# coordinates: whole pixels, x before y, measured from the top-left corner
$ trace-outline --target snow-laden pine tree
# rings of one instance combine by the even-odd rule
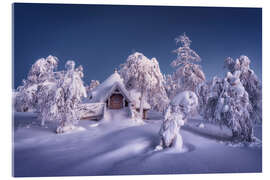
[[[240,73],[240,80],[248,94],[249,94],[249,99],[252,106],[251,117],[252,120],[256,123],[261,122],[262,120],[262,85],[260,81],[257,77],[253,70],[250,67],[250,63],[251,63],[250,59],[246,56],[245,55],[241,55],[240,57],[235,60],[229,57],[225,60],[225,67],[232,73],[239,71]]]
[[[172,61],[171,66],[177,68],[172,77],[175,83],[176,88],[176,92],[171,93],[176,94],[183,91],[188,90],[195,92],[196,87],[201,83],[205,81],[205,76],[200,66],[201,65],[195,64],[201,61],[200,57],[195,51],[190,48],[191,42],[191,41],[188,36],[184,33],[185,34],[181,35],[174,40],[176,40],[176,44],[180,43],[181,45],[180,47],[173,51],[173,52],[177,54],[177,55],[176,59]]]
[[[47,107],[46,106],[41,110],[46,112],[49,111],[47,115],[46,119],[53,119],[58,121],[59,125],[56,131],[58,133],[62,133],[73,129],[80,118],[80,115],[77,109],[82,97],[86,97],[86,90],[81,79],[81,72],[83,71],[78,71],[75,67],[75,61],[67,61],[65,66],[66,70],[63,77],[58,80],[56,87],[55,85],[54,93],[50,94],[49,93],[49,97],[42,97],[45,98],[51,98]],[[46,109],[49,108],[49,110]]]
[[[176,95],[169,105],[165,113],[164,119],[159,133],[161,138],[160,144],[156,147],[156,150],[160,150],[164,148],[168,148],[171,147],[178,150],[182,150],[183,143],[180,131],[181,126],[183,126],[192,111],[196,108],[198,104],[198,100],[196,95],[194,92],[190,91],[185,91]]]
[[[139,91],[141,95],[140,102],[140,111],[141,117],[143,112],[143,107],[144,101],[148,100],[151,106],[156,109],[161,111],[165,109],[168,103],[168,98],[165,91],[164,85],[164,81],[163,76],[160,70],[158,62],[155,58],[149,59],[141,53],[135,52],[128,57],[125,63],[121,65],[120,74],[124,80],[125,86],[129,89],[135,89]]]
[[[215,75],[212,79],[212,80],[201,83],[196,89],[196,93],[198,97],[198,103],[199,101],[198,110],[199,113],[206,121],[210,122],[214,122],[213,120],[214,116],[215,108],[217,104],[218,99],[223,90],[223,79],[220,78],[216,76]]]
[[[241,72],[236,70],[234,73],[228,72],[224,79],[214,78],[213,79],[209,86],[210,91],[209,92],[206,99],[207,99],[206,107],[203,115],[205,119],[213,123],[226,126],[232,130],[233,140],[237,142],[251,142],[254,140],[253,135],[253,130],[252,121],[250,115],[250,111],[252,107],[249,100],[249,96],[247,92],[241,82],[239,76],[240,78]]]
[[[47,83],[50,83],[55,82],[54,70],[56,69],[58,64],[58,60],[57,57],[49,55],[47,58],[42,58],[37,60],[32,66],[29,72],[26,80],[23,80],[23,84],[17,88],[17,91],[14,104],[15,106],[15,110],[18,111],[22,112],[29,111],[36,111],[38,107],[37,108],[38,102],[38,92],[37,92],[41,85],[42,86],[46,86]]]

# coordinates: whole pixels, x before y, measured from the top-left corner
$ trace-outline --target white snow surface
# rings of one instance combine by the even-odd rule
[[[158,151],[154,151],[160,140],[158,134],[162,120],[153,119],[148,120],[142,125],[132,124],[126,117],[126,111],[118,111],[110,110],[110,119],[97,122],[84,120],[79,122],[78,127],[73,131],[63,134],[55,134],[56,125],[52,122],[48,122],[44,128],[40,126],[36,114],[30,113],[15,113],[14,116],[13,156],[14,162],[14,176],[18,177],[57,176],[78,176],[101,175],[119,175],[142,174],[172,174],[195,173],[223,173],[228,172],[232,173],[247,172],[261,172],[262,168],[262,149],[257,147],[232,147],[218,141],[214,138],[210,138],[204,137],[203,133],[199,134],[184,128],[181,129],[182,138],[185,151],[180,153],[167,150]],[[259,125],[255,130],[255,135],[261,134],[261,128]],[[205,124],[205,129],[209,126]],[[260,135],[256,137],[261,139]]]

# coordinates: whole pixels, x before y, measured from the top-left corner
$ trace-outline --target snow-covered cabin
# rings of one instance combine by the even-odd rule
[[[96,113],[91,116],[91,113],[86,116],[85,114],[83,118],[81,119],[101,119],[107,108],[108,109],[120,109],[127,108],[130,112],[131,108],[135,108],[139,113],[140,100],[139,99],[139,94],[137,91],[131,90],[133,91],[128,91],[125,87],[123,80],[117,71],[116,69],[115,72],[110,76],[102,83],[95,88],[93,89],[88,98],[88,100],[83,103],[85,107],[85,113],[88,108],[90,113],[91,110],[92,112],[91,107],[94,104],[99,104],[99,108],[96,110],[100,113]],[[143,118],[147,120],[147,112],[150,108],[150,105],[146,102],[143,107]],[[86,107],[87,105],[89,108]]]

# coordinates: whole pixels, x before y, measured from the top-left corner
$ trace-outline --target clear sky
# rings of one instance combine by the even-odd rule
[[[125,61],[130,54],[136,51],[140,52],[149,58],[156,57],[159,62],[162,73],[171,73],[175,70],[170,66],[171,61],[177,56],[171,51],[177,48],[174,38],[184,32],[192,41],[191,48],[195,50],[202,58],[201,65],[208,80],[215,75],[223,77],[224,73],[223,64],[225,58],[229,56],[235,59],[243,54],[248,56],[252,60],[251,67],[261,80],[262,76],[262,9],[258,8],[214,8],[192,7],[130,6],[84,5],[31,4],[25,4],[15,3],[13,9],[14,27],[14,86],[16,87],[21,84],[22,79],[27,77],[27,74],[31,66],[37,59],[51,55],[57,56],[60,61],[59,69],[63,69],[64,65],[67,60],[75,60],[76,64],[84,66],[84,82],[88,84],[93,79],[103,81],[117,68]]]

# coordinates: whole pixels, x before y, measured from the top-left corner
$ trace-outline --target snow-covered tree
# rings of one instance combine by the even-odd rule
[[[89,86],[86,87],[87,93],[89,95],[93,89],[97,87],[100,83],[98,80],[91,80]]]
[[[48,96],[44,96],[43,98],[52,98],[48,101],[48,105],[41,109],[41,112],[49,112],[47,115],[44,113],[45,119],[53,119],[58,121],[59,125],[57,129],[57,133],[62,133],[73,129],[76,124],[80,118],[80,116],[77,110],[78,109],[78,105],[81,101],[81,97],[86,97],[86,90],[81,79],[80,71],[75,70],[75,61],[67,61],[65,67],[66,67],[66,71],[63,77],[59,79],[53,93]]]
[[[206,106],[208,99],[210,89],[209,84],[208,82],[204,82],[204,83],[199,84],[196,89],[195,93],[197,94],[198,98],[198,109],[197,107],[199,114],[203,116],[206,110]]]
[[[182,150],[183,141],[180,133],[180,129],[184,124],[191,112],[195,109],[198,104],[198,100],[196,95],[194,92],[190,91],[184,91],[175,96],[174,98],[169,105],[166,111],[162,125],[159,133],[161,138],[160,144],[156,147],[156,150],[160,150],[164,148],[168,148],[170,147],[174,148],[178,150]]]
[[[181,45],[180,47],[173,51],[173,52],[177,54],[177,55],[176,59],[172,61],[171,65],[178,69],[174,73],[172,77],[177,87],[176,92],[172,93],[175,94],[186,90],[190,90],[194,92],[197,86],[201,83],[205,81],[205,76],[200,66],[201,65],[195,64],[201,61],[200,57],[195,51],[190,48],[191,42],[191,40],[185,34],[181,35],[175,39],[177,44],[180,43]]]
[[[17,91],[15,99],[15,109],[18,111],[22,111],[22,112],[31,110],[33,111],[37,109],[37,105],[38,99],[37,93],[38,87],[44,85],[48,82],[55,82],[54,71],[56,69],[58,64],[58,58],[50,55],[46,58],[42,58],[37,60],[32,66],[29,72],[26,80],[23,80],[23,84],[17,88]]]
[[[255,122],[261,122],[262,120],[262,85],[261,83],[254,72],[250,67],[250,63],[251,63],[250,59],[246,56],[245,55],[241,55],[240,57],[235,60],[229,57],[225,60],[225,67],[232,73],[239,71],[240,73],[240,80],[243,85],[249,96],[249,99],[252,106],[251,117],[254,121]]]
[[[54,70],[57,68],[58,64],[58,58],[54,56],[49,55],[46,59],[44,58],[42,58],[36,61],[32,66],[28,74],[27,81],[28,79],[29,83],[38,83],[54,79]]]
[[[222,92],[223,88],[223,80],[220,78],[216,76],[215,75],[212,79],[212,80],[201,83],[196,89],[196,94],[198,97],[198,103],[199,101],[198,110],[199,114],[207,121],[210,122],[214,122],[211,120],[213,120],[215,108],[219,97]]]
[[[51,109],[55,106],[53,106],[54,102],[55,92],[57,85],[57,81],[53,82],[47,82],[45,85],[44,83],[39,85],[37,89],[37,95],[38,99],[37,104],[37,110],[39,113],[39,115],[38,116],[41,121],[41,126],[44,126],[46,121],[55,121],[55,119],[53,117],[53,113],[58,113],[53,111],[57,110],[55,109]]]
[[[125,84],[128,89],[137,89],[141,93],[140,104],[140,111],[141,117],[143,112],[143,104],[147,97],[153,98],[150,101],[152,106],[158,109],[165,109],[168,103],[168,99],[165,90],[164,85],[164,81],[163,76],[160,70],[158,62],[155,58],[149,59],[141,53],[135,52],[128,57],[126,63],[121,65],[120,73],[123,79]]]
[[[240,78],[241,72],[236,70],[234,73],[228,72],[225,78],[222,80],[218,78],[214,78],[209,85],[210,90],[207,96],[207,101],[205,110],[203,115],[205,119],[213,123],[226,126],[232,130],[233,140],[238,142],[239,141],[250,142],[254,140],[253,135],[253,130],[252,123],[250,115],[250,111],[252,107],[249,100],[249,96],[247,92],[241,82],[239,76]]]
[[[180,89],[179,84],[175,82],[175,81],[172,75],[170,74],[168,74],[164,76],[165,83],[164,87],[165,85],[165,88],[167,95],[169,98],[169,99],[173,99],[171,98],[175,97],[177,90]]]

